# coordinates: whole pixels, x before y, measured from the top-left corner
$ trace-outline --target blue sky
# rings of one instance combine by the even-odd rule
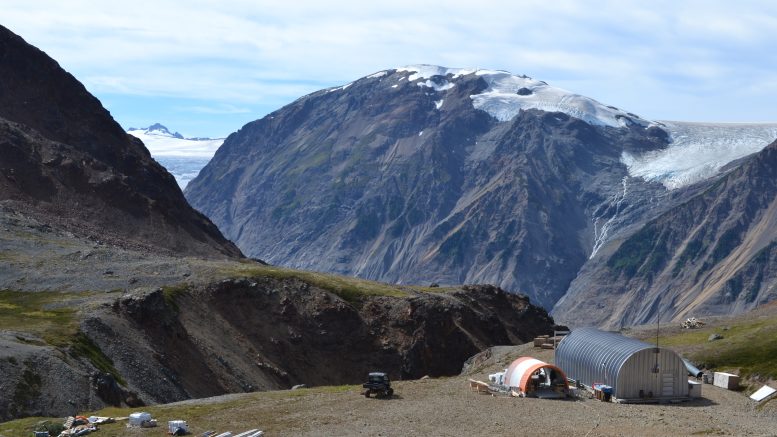
[[[777,2],[749,1],[468,1],[425,2],[398,0],[388,1],[172,1],[2,0],[1,23],[56,59],[98,97],[124,127],[141,127],[158,121],[188,136],[224,136],[309,92],[346,83],[379,70],[417,63],[498,69],[524,74],[652,119],[703,121],[777,121]]]

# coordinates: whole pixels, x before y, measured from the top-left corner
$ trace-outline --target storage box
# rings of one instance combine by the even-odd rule
[[[185,433],[188,433],[188,425],[186,421],[180,420],[173,420],[168,422],[168,433],[176,435],[175,433],[179,430],[181,430]]]
[[[739,376],[733,374],[722,372],[714,372],[714,380],[713,384],[716,386],[728,389],[730,390],[735,389],[739,386]]]
[[[137,413],[131,413],[129,416],[129,421],[128,426],[141,427],[144,422],[151,422],[152,418],[151,414],[146,412],[139,412]]]
[[[689,391],[688,393],[690,398],[699,398],[701,397],[702,389],[702,383],[695,381],[690,380],[688,381],[689,387]]]

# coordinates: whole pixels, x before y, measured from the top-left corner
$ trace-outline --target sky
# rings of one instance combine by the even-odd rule
[[[567,1],[563,0],[463,1],[274,1],[240,0],[206,1],[0,0],[0,23],[50,55],[87,87],[124,127],[145,127],[158,121],[186,136],[222,137],[304,95],[323,88],[342,85],[380,70],[421,63],[455,67],[499,69],[529,76],[654,120],[777,122],[777,1]]]

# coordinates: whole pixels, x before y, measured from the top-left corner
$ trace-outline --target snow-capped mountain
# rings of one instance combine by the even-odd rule
[[[652,290],[644,299],[632,293],[613,312],[607,301],[625,295],[624,283],[638,291],[659,285],[672,290],[676,304],[665,301],[664,316],[680,316],[682,301],[695,300],[697,309],[709,308],[716,300],[698,291],[694,281],[706,274],[716,278],[724,261],[732,273],[777,236],[777,226],[759,225],[758,242],[747,242],[747,250],[732,249],[742,240],[727,230],[733,222],[744,236],[749,223],[758,223],[775,190],[753,191],[733,174],[777,136],[777,123],[733,125],[653,121],[531,78],[502,71],[416,65],[381,71],[347,84],[310,94],[234,132],[185,191],[189,201],[212,220],[247,253],[280,265],[341,273],[396,283],[490,283],[531,296],[532,300],[559,313],[561,323],[617,325],[649,321],[655,314],[653,304],[664,290]],[[651,221],[685,205],[709,205],[709,199],[698,199],[720,180],[742,182],[742,189],[726,191],[731,201],[749,214],[747,220],[718,214],[701,227],[697,219],[707,217],[700,209],[661,223],[672,228],[672,241],[664,241]],[[777,283],[777,276],[765,271],[752,296],[772,296],[763,290]],[[694,255],[684,255],[685,237],[700,229],[709,230],[692,247]],[[735,262],[725,261],[715,239],[726,239],[726,249],[745,257]],[[721,308],[721,312],[746,310],[760,298]],[[577,299],[589,298],[591,309],[584,314],[575,313]],[[645,251],[654,243],[661,246],[660,257]],[[664,280],[651,282],[658,270],[670,272]],[[689,262],[673,271],[677,257]],[[586,291],[604,290],[592,298]],[[574,286],[574,296],[562,299]]]
[[[176,179],[181,188],[185,188],[189,181],[194,178],[207,163],[224,141],[224,138],[213,139],[209,138],[186,138],[178,132],[172,132],[162,124],[157,123],[145,128],[128,128],[128,133],[142,140],[154,158],[162,164]]]
[[[549,112],[562,112],[593,125],[620,127],[633,125],[648,126],[658,126],[669,133],[670,142],[668,148],[642,153],[623,152],[621,160],[628,168],[630,176],[661,183],[670,190],[695,183],[714,176],[729,163],[761,150],[777,137],[777,123],[704,123],[669,121],[652,122],[635,114],[562,89],[524,75],[515,75],[505,71],[481,69],[449,68],[431,65],[412,65],[399,68],[395,71],[413,73],[406,79],[418,86],[431,88],[443,97],[435,103],[440,110],[444,102],[444,92],[454,87],[457,79],[470,75],[482,76],[490,88],[470,96],[474,108],[483,110],[502,122],[511,120],[522,110],[537,109]],[[367,77],[382,77],[388,71],[382,71]],[[345,89],[341,87],[332,90]]]
[[[548,85],[545,81],[536,80],[524,75],[515,75],[506,71],[481,69],[449,68],[431,65],[414,65],[397,68],[396,72],[412,72],[407,81],[415,82],[417,86],[433,88],[437,92],[450,90],[454,86],[458,78],[471,75],[482,77],[489,86],[480,93],[470,96],[474,108],[483,110],[502,122],[512,120],[521,110],[537,109],[549,112],[562,112],[592,124],[615,127],[621,127],[636,124],[646,126],[651,123],[634,114],[626,112],[612,106],[607,106],[590,98]],[[374,76],[386,72],[378,72]]]

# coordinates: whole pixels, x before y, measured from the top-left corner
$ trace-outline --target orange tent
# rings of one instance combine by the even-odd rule
[[[562,387],[566,390],[569,389],[566,376],[561,369],[553,365],[531,357],[518,357],[508,368],[505,374],[504,380],[504,384],[509,387],[518,389],[525,394],[535,391],[540,387],[555,388]]]

